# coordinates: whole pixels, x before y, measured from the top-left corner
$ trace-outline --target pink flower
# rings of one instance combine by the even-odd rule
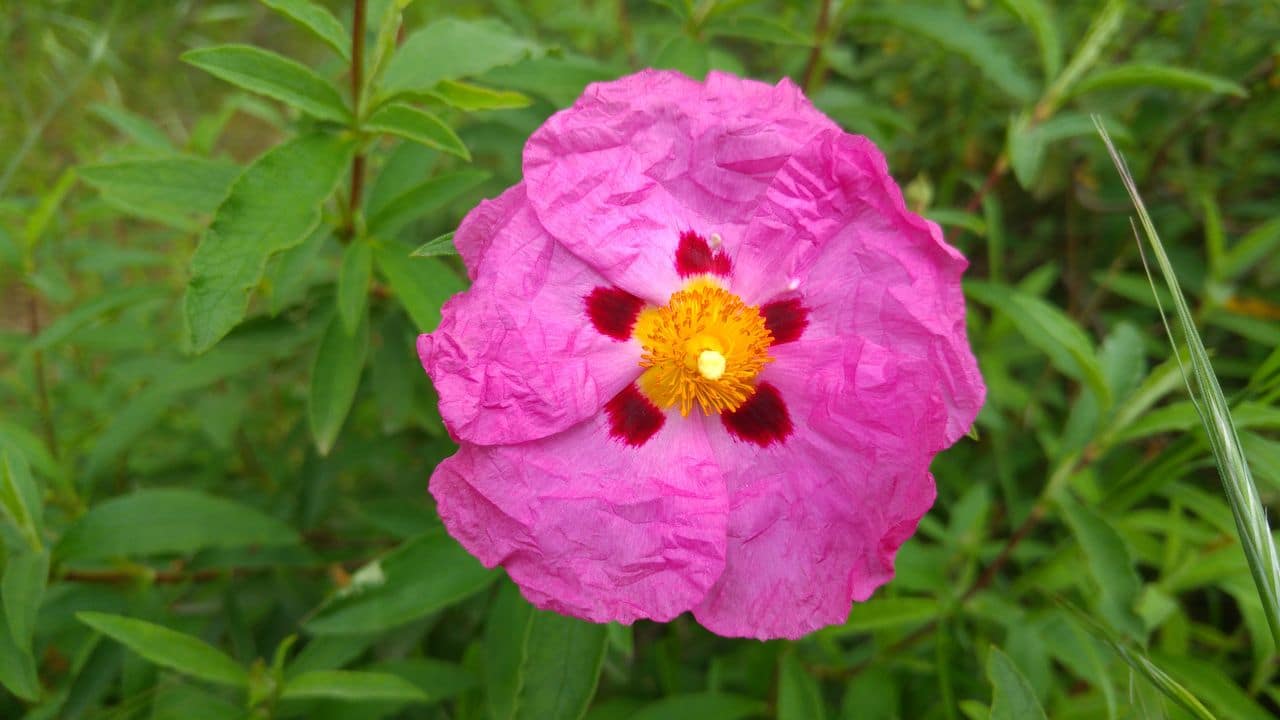
[[[419,338],[418,352],[439,393],[441,414],[461,449],[435,469],[429,486],[448,531],[487,566],[502,565],[534,605],[594,621],[668,620],[687,610],[716,634],[761,638],[793,637],[846,620],[851,608],[892,577],[895,554],[935,499],[930,459],[968,431],[986,393],[966,338],[960,276],[967,263],[933,225],[908,211],[879,151],[866,139],[844,133],[786,80],[774,86],[713,72],[703,84],[672,72],[645,71],[616,81],[591,85],[573,107],[553,115],[527,142],[523,160],[524,181],[471,211],[454,237],[474,286],[446,303],[438,329]]]

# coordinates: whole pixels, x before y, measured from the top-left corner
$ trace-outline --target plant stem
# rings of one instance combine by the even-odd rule
[[[353,109],[353,130],[358,134],[361,123],[364,76],[364,49],[366,29],[366,0],[355,0],[352,33],[351,90]],[[347,210],[345,234],[348,240],[354,238],[357,232],[356,222],[362,203],[365,169],[365,157],[363,149],[358,149],[353,157],[351,167],[349,204]]]
[[[830,20],[831,0],[823,0],[819,13],[814,32],[814,44],[809,55],[801,77],[803,90],[806,94],[810,92],[818,81],[821,74],[821,52],[827,41],[827,34]]]

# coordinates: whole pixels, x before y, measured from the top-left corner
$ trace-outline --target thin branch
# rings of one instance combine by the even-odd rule
[[[358,131],[361,124],[364,75],[364,57],[366,26],[366,0],[355,0],[352,33],[351,90],[353,109],[353,130]],[[356,219],[362,205],[365,174],[365,156],[363,150],[357,150],[352,160],[350,175],[350,190],[344,234],[348,240],[356,236]]]
[[[820,78],[821,72],[821,57],[822,51],[828,40],[827,36],[830,20],[831,0],[823,0],[815,26],[814,37],[814,43],[801,76],[803,89],[806,94],[812,91]]]

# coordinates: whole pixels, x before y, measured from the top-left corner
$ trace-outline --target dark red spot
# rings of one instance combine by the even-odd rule
[[[756,389],[755,394],[736,410],[722,414],[722,422],[731,435],[739,439],[764,447],[776,442],[780,442],[791,434],[793,427],[785,404],[777,389],[767,383],[761,383]]]
[[[657,433],[665,421],[665,414],[637,388],[634,383],[619,393],[604,406],[610,420],[610,434],[630,446],[641,446]]]
[[[643,300],[621,289],[614,287],[598,287],[585,297],[586,311],[593,325],[600,333],[618,340],[627,340],[631,335],[637,317],[645,305]]]
[[[677,273],[683,278],[706,273],[722,276],[730,275],[732,261],[722,249],[713,251],[705,238],[693,231],[686,231],[681,234],[675,257]]]
[[[764,319],[766,327],[772,335],[774,345],[791,342],[799,338],[807,326],[809,310],[803,306],[798,299],[793,298],[771,302],[761,306],[760,312]]]

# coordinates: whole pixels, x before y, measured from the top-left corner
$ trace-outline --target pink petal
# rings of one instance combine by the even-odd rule
[[[724,563],[726,508],[724,481],[710,453],[702,423],[667,423],[663,431],[639,448],[609,438],[608,422],[601,414],[558,435],[521,445],[484,447],[464,443],[458,453],[438,466],[429,485],[448,531],[487,566],[502,565],[534,605],[591,621],[628,623],[641,618],[666,621],[695,605],[720,574]]]
[[[897,353],[928,360],[927,366],[938,378],[949,413],[944,446],[949,445],[966,432],[984,401],[985,389],[966,336],[964,306],[960,277],[967,264],[961,253],[945,243],[937,226],[908,211],[880,153],[866,138],[827,132],[804,147],[776,174],[738,248],[734,287],[748,303],[761,303],[796,298],[811,311],[801,338],[860,337],[888,348]]]
[[[825,339],[775,346],[776,360],[761,377],[777,387],[797,428],[784,442],[761,449],[733,438],[723,428],[709,427],[709,436],[726,474],[731,499],[725,572],[694,612],[699,622],[720,635],[760,638],[796,638],[821,627],[845,622],[852,602],[867,599],[875,589],[892,578],[895,553],[934,501],[935,488],[927,466],[944,430],[945,414],[917,360],[899,357],[884,348],[866,342]]]
[[[606,402],[639,376],[640,346],[634,341],[621,341],[601,334],[587,318],[586,297],[606,280],[552,239],[541,227],[518,186],[473,212],[459,232],[459,249],[472,257],[473,288],[450,299],[443,307],[441,323],[434,332],[418,337],[418,353],[440,396],[440,412],[451,433],[462,441],[482,444],[517,443],[552,435],[596,414]]]
[[[836,128],[787,79],[774,86],[712,72],[703,85],[675,72],[647,70],[615,81],[590,85],[574,106],[554,115],[529,140],[524,153],[524,173],[539,219],[551,234],[620,287],[659,304],[681,284],[672,260],[681,232],[692,231],[707,236],[717,232],[728,246],[739,239],[745,222],[776,171],[794,151],[820,131]]]

